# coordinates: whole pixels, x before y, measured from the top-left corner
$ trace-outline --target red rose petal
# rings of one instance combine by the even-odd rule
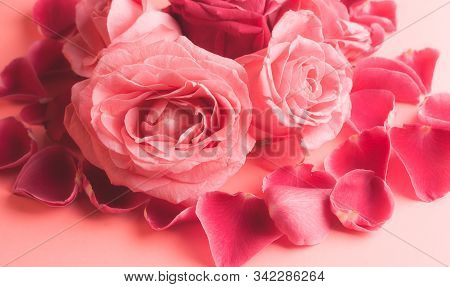
[[[439,94],[433,94],[426,98],[424,102],[421,106],[418,113],[419,120],[423,123],[431,126],[435,128],[450,129],[450,93],[441,93]]]
[[[406,125],[402,128],[391,128],[390,135],[392,147],[405,167],[415,191],[416,196],[423,201],[432,201],[446,195],[450,190],[450,130],[438,129],[429,126],[411,125]]]
[[[416,51],[411,50],[404,53],[398,57],[399,60],[405,63],[409,66],[414,69],[421,79],[426,88],[427,92],[431,92],[431,86],[435,68],[437,61],[439,57],[439,51],[431,48],[428,48]]]
[[[378,229],[392,216],[394,205],[394,201],[392,192],[383,179],[377,176],[373,171],[361,170],[353,170],[348,173],[339,179],[330,196],[332,211],[338,218],[345,227],[351,229],[359,231],[370,231]]]
[[[150,227],[154,230],[160,231],[168,228],[181,222],[190,221],[196,219],[195,212],[195,207],[184,204],[173,204],[163,200],[155,198],[151,198],[144,211],[144,215]]]
[[[32,156],[22,169],[19,174],[13,189],[14,193],[31,197],[51,206],[64,206],[70,204],[76,197],[80,189],[80,174],[77,161],[70,152],[66,148],[59,146],[52,146],[44,149]]]
[[[33,125],[43,124],[45,122],[46,118],[47,105],[45,104],[37,103],[33,103],[26,106],[21,110],[20,115],[21,119],[28,124]]]
[[[350,171],[356,169],[362,169],[374,171],[376,175],[384,179],[386,178],[388,162],[389,162],[390,148],[389,138],[385,130],[379,126],[365,131],[359,135],[354,135],[332,152],[326,159],[324,163],[325,170],[337,178],[341,177]]]
[[[281,234],[276,228],[270,217],[264,201],[250,194],[244,194],[240,193],[233,196],[222,192],[213,192],[204,194],[199,198],[196,209],[196,213],[205,231],[208,238],[213,258],[217,266],[239,266],[243,264],[262,249],[279,238]]]
[[[25,163],[37,149],[37,144],[30,136],[29,132],[22,123],[11,117],[0,120],[0,170],[16,167]]]
[[[395,95],[391,92],[387,90],[372,90],[363,90],[357,91],[351,94],[352,109],[350,122],[358,132],[378,126],[385,126],[391,113],[394,109],[395,101]]]
[[[130,191],[128,188],[121,186],[116,186],[112,185],[109,179],[104,171],[84,161],[83,170],[85,176],[84,189],[93,205],[103,212],[114,213],[122,213],[130,211],[137,208],[147,202],[150,198],[149,196],[143,193],[138,193]]]
[[[75,7],[79,0],[38,0],[33,9],[33,17],[40,26],[43,34],[48,37],[57,38],[69,35],[75,28]]]

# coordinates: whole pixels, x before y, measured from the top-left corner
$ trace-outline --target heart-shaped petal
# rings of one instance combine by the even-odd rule
[[[376,127],[365,131],[359,135],[354,135],[332,152],[324,161],[325,170],[337,178],[341,177],[350,171],[356,169],[362,169],[375,171],[376,175],[384,179],[386,178],[388,162],[389,163],[390,147],[389,137],[384,128]]]
[[[11,117],[0,120],[0,170],[16,167],[25,163],[37,149],[37,145],[34,139],[31,138],[29,132],[22,123]]]
[[[416,195],[420,200],[429,202],[444,196],[450,191],[450,130],[433,128],[429,126],[411,125],[406,125],[401,128],[391,128],[390,135],[392,147],[403,164],[409,176]]]
[[[372,171],[362,170],[358,169],[349,172],[339,179],[330,196],[331,205],[331,209],[345,227],[351,229],[359,231],[370,231],[378,229],[392,216],[394,205],[393,195],[390,189],[383,179],[379,177]]]
[[[81,175],[78,162],[69,150],[61,146],[50,146],[40,151],[31,157],[21,170],[17,178],[12,191],[16,194],[27,196],[40,201],[51,206],[64,206],[69,204],[73,201],[80,190],[81,180]]]
[[[220,192],[211,192],[203,195],[199,198],[196,209],[196,214],[200,221],[208,238],[213,258],[217,266],[239,266],[243,264],[262,249],[276,240],[281,236],[270,217],[264,201],[250,194],[241,194],[231,195]]]
[[[171,227],[179,223],[193,220],[196,218],[195,213],[195,207],[184,203],[176,204],[170,203],[166,201],[156,198],[152,198],[148,203],[144,211],[144,215],[146,220],[151,228],[157,231],[166,229]]]
[[[429,125],[435,128],[450,129],[450,93],[441,93],[439,94],[434,94],[427,97],[419,109],[418,116],[421,122],[425,124]]]

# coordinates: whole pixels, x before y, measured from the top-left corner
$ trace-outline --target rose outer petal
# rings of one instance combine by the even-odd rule
[[[428,126],[414,125],[406,125],[401,128],[391,128],[390,135],[392,147],[403,164],[409,176],[416,195],[420,200],[429,202],[442,197],[450,191],[450,130],[439,129]]]
[[[332,152],[324,161],[325,170],[337,178],[341,177],[350,171],[356,169],[362,169],[374,171],[376,175],[384,179],[386,178],[390,152],[390,143],[388,135],[384,129],[380,127],[376,127],[365,131],[359,135],[354,135]]]
[[[76,197],[80,190],[81,180],[79,166],[77,161],[69,150],[61,146],[50,146],[40,151],[31,157],[21,170],[17,178],[13,188],[13,193],[30,197],[51,206],[65,206],[71,203]]]
[[[203,195],[199,198],[196,209],[196,214],[200,221],[208,238],[213,258],[217,266],[239,266],[243,264],[262,249],[276,240],[281,236],[270,217],[264,201],[250,194],[246,194],[240,193],[235,195],[231,195],[220,192],[211,192]]]
[[[22,165],[28,160],[37,149],[37,145],[34,139],[30,138],[30,133],[21,122],[12,117],[8,117],[0,120],[0,170],[8,169]]]
[[[372,231],[378,229],[392,216],[394,207],[394,201],[392,192],[384,180],[379,177],[373,171],[361,170],[360,169],[351,171],[339,179],[330,196],[331,205],[331,209],[345,227],[351,229],[359,231]]]
[[[434,94],[427,97],[421,106],[418,112],[418,116],[420,121],[425,124],[431,126],[435,128],[450,129],[450,93],[441,93],[439,94]]]
[[[48,37],[55,38],[60,38],[68,35],[75,29],[75,7],[79,0],[38,0],[33,9],[33,17],[40,26],[43,34]]]
[[[195,207],[187,205],[182,203],[178,204],[173,204],[163,200],[155,198],[151,198],[144,211],[144,215],[147,222],[152,229],[157,231],[164,230],[173,226],[179,223],[193,220],[196,218],[195,213]]]

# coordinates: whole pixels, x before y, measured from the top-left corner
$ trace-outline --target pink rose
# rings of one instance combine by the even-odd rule
[[[66,111],[65,126],[86,158],[93,164],[104,170],[114,185],[125,186],[136,192],[142,192],[175,203],[196,198],[199,194],[217,189],[244,164],[247,153],[253,148],[254,140],[247,136],[251,118],[250,110],[251,106],[247,85],[247,73],[237,62],[208,52],[194,45],[183,36],[174,41],[149,42],[145,39],[135,42],[123,43],[110,48],[104,53],[91,79],[79,83],[73,87],[72,104]]]
[[[239,0],[169,0],[171,4],[169,11],[177,20],[182,29],[184,35],[188,37],[193,43],[214,53],[231,58],[236,58],[257,51],[266,47],[270,39],[271,33],[270,20],[275,14],[285,0],[249,0],[245,1]]]
[[[77,33],[65,42],[64,50],[64,54],[71,64],[74,71],[81,76],[89,77],[91,74],[103,50],[112,44],[116,43],[133,41],[145,34],[155,30],[165,34],[165,39],[175,38],[179,33],[179,29],[175,21],[167,14],[156,10],[152,8],[150,0],[143,0],[142,2],[137,0],[80,0],[76,7],[76,21]]]
[[[327,141],[334,139],[349,116],[351,107],[349,95],[352,84],[351,66],[343,55],[330,45],[323,42],[322,23],[311,11],[286,12],[274,28],[271,40],[267,49],[251,55],[243,57],[237,60],[246,67],[250,79],[249,88],[254,110],[253,126],[256,139],[260,140],[297,135],[301,135],[303,145],[307,148],[316,148]]]

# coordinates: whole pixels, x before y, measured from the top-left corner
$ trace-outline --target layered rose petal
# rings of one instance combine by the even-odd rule
[[[439,94],[434,94],[427,97],[421,106],[418,112],[418,116],[421,122],[425,124],[429,125],[435,128],[450,129],[450,94],[446,93],[441,93]]]
[[[135,193],[125,187],[112,185],[105,172],[86,162],[83,165],[83,171],[85,178],[83,185],[85,191],[93,205],[101,211],[111,213],[122,213],[130,211],[137,208],[142,205],[150,199],[150,197],[143,193]]]
[[[379,178],[386,179],[387,169],[389,160],[390,150],[390,143],[388,135],[384,129],[380,127],[376,127],[365,131],[358,135],[353,135],[345,142],[331,153],[326,159],[324,163],[326,171],[338,178],[343,176],[351,170],[359,169],[372,170]]]
[[[390,135],[392,147],[403,164],[409,176],[416,195],[420,200],[429,202],[444,196],[450,191],[450,130],[439,129],[428,126],[412,125],[406,125],[402,128],[391,128]]]
[[[219,192],[207,193],[200,197],[196,209],[196,213],[205,231],[208,238],[213,258],[217,266],[239,266],[243,264],[258,252],[281,236],[270,217],[266,206],[263,200],[250,195],[240,193],[235,195],[231,195]]]
[[[0,170],[16,167],[25,163],[37,149],[37,145],[35,141],[31,136],[29,131],[25,128],[23,124],[10,116],[9,118],[0,119]]]
[[[64,206],[70,204],[76,197],[81,188],[81,172],[78,162],[74,157],[70,151],[63,147],[59,146],[52,146],[44,149],[32,156],[19,173],[13,188],[14,193],[32,198],[51,206]]]
[[[339,179],[330,196],[331,206],[332,211],[338,218],[345,227],[359,231],[370,231],[378,229],[392,216],[394,205],[394,201],[392,192],[383,179],[379,177],[372,171],[362,170],[358,169],[349,172]]]
[[[386,126],[390,117],[393,113],[395,105],[395,95],[391,92],[387,90],[373,90],[369,89],[367,90],[362,90],[354,92],[350,95],[352,106],[350,122],[357,131],[363,131],[378,126]]]
[[[426,88],[427,92],[430,92],[431,90],[432,81],[436,64],[440,54],[438,50],[430,48],[426,48],[418,51],[413,50],[409,50],[398,57],[398,59],[406,64],[412,68],[418,74]]]
[[[196,218],[195,213],[195,207],[187,203],[173,204],[163,200],[155,198],[151,198],[145,208],[144,213],[145,218],[149,225],[152,229],[157,231],[164,230],[182,222],[192,221]]]
[[[69,35],[75,29],[75,7],[79,0],[38,0],[33,9],[33,18],[40,26],[43,34],[48,37],[59,38]]]

